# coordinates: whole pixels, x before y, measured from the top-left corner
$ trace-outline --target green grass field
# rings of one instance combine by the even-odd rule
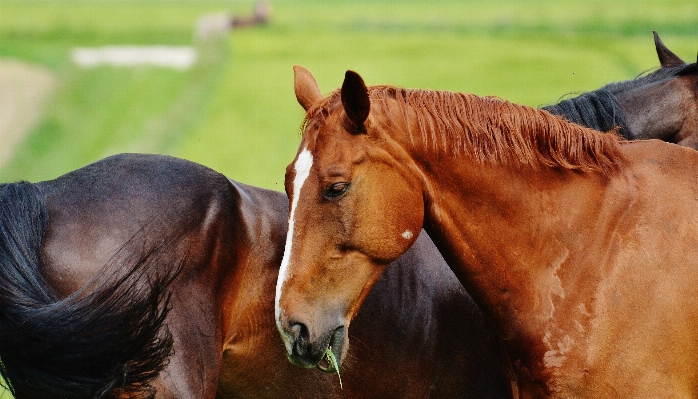
[[[10,57],[48,66],[58,74],[59,85],[42,119],[0,173],[0,181],[49,179],[116,152],[158,152],[183,157],[212,167],[239,181],[280,190],[284,169],[295,153],[302,113],[292,94],[292,64],[302,64],[314,73],[322,90],[328,92],[339,86],[346,68],[359,71],[368,83],[455,90],[496,96],[534,106],[556,102],[563,94],[595,89],[608,82],[632,78],[657,64],[650,31],[658,30],[668,46],[685,59],[693,61],[698,47],[698,5],[691,0],[643,1],[484,1],[276,1],[270,25],[232,32],[197,68],[185,72],[145,67],[126,69],[104,67],[84,71],[70,64],[69,52],[72,47],[114,44],[191,44],[193,26],[200,14],[226,10],[244,14],[251,10],[253,2],[171,1],[42,1],[30,2],[1,0],[0,5],[0,57]]]
[[[582,2],[574,0],[364,1],[317,0],[273,2],[274,11],[270,25],[236,31],[208,49],[199,66],[184,72],[151,67],[79,69],[70,63],[69,52],[74,46],[98,46],[112,44],[191,44],[194,23],[201,14],[220,11],[249,13],[253,1],[0,1],[0,58],[12,58],[48,67],[56,73],[59,82],[40,120],[0,172],[0,181],[50,179],[116,152],[150,152],[174,155],[207,165],[234,179],[253,185],[282,190],[285,167],[295,154],[299,140],[299,127],[303,114],[293,95],[292,65],[300,64],[312,70],[325,93],[340,86],[346,68],[360,72],[367,83],[453,90],[500,97],[535,107],[556,102],[565,94],[593,90],[608,82],[629,79],[658,65],[651,34],[656,29],[670,49],[689,62],[695,62],[698,48],[698,4],[693,0],[595,0]]]

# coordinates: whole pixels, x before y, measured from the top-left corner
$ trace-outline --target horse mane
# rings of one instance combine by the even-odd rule
[[[378,106],[393,124],[398,122],[389,109],[389,100],[396,100],[400,107],[406,134],[411,142],[415,143],[415,134],[411,130],[407,119],[411,109],[416,115],[419,137],[426,150],[449,153],[454,156],[464,154],[472,156],[478,163],[527,165],[537,170],[541,166],[588,172],[598,172],[607,176],[619,169],[624,160],[619,144],[619,138],[615,133],[606,134],[568,122],[546,111],[536,109],[492,97],[480,97],[471,94],[417,89],[407,89],[391,86],[373,86],[368,89],[372,107]],[[301,128],[305,129],[315,117],[324,118],[341,105],[339,89],[309,109]]]
[[[576,97],[567,99],[553,105],[549,105],[541,108],[551,113],[562,117],[571,122],[583,125],[599,131],[607,131],[615,129],[626,139],[633,139],[632,133],[625,118],[625,114],[616,97],[620,93],[638,88],[647,85],[679,77],[698,72],[697,63],[673,67],[663,67],[646,74],[642,74],[634,79],[607,84],[600,89],[582,94]]]
[[[624,112],[615,95],[608,89],[600,89],[598,90],[584,93],[576,97],[567,99],[562,101],[557,104],[546,106],[541,108],[570,122],[575,123],[603,132],[614,130],[627,139],[632,139],[631,132],[626,120]]]

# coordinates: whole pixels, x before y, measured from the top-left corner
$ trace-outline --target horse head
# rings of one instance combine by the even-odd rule
[[[306,367],[318,367],[325,371],[334,371],[333,367],[322,362],[327,350],[331,350],[340,365],[348,348],[348,326],[364,299],[386,266],[407,250],[416,239],[422,226],[424,211],[423,197],[417,192],[421,184],[407,169],[412,167],[406,156],[395,155],[396,151],[386,151],[386,147],[397,148],[386,135],[381,134],[382,120],[375,115],[366,86],[358,74],[348,70],[341,90],[324,99],[312,75],[302,67],[295,66],[295,90],[298,101],[307,112],[303,136],[298,155],[287,168],[285,186],[290,201],[289,230],[276,290],[276,322],[292,363]],[[368,203],[381,205],[377,207],[367,207]]]
[[[654,32],[655,46],[661,67],[656,71],[631,81],[618,83],[607,86],[617,98],[625,114],[625,118],[631,131],[631,139],[659,139],[698,149],[698,63],[687,64],[664,45],[658,34]]]

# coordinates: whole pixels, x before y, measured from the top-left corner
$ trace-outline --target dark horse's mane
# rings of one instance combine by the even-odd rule
[[[463,153],[482,163],[499,164],[522,164],[537,168],[543,165],[549,167],[583,171],[593,171],[608,175],[619,169],[624,161],[619,144],[619,137],[614,134],[606,134],[568,122],[547,112],[492,97],[479,97],[475,95],[445,91],[407,89],[391,86],[376,86],[368,88],[372,108],[379,107],[391,123],[406,127],[405,132],[414,144],[416,138],[422,141],[425,148],[457,155]],[[326,116],[340,104],[338,90],[310,109],[303,124],[303,129],[318,115]],[[407,120],[410,109],[416,114],[419,133],[418,138],[411,130]],[[401,123],[389,109],[389,100],[396,100],[402,110]]]
[[[650,84],[682,76],[691,73],[695,73],[698,68],[696,63],[673,67],[664,67],[645,75],[641,75],[635,79],[611,83],[597,90],[584,93],[576,97],[567,99],[553,105],[546,106],[541,108],[553,114],[564,117],[568,121],[586,126],[604,132],[614,130],[625,138],[630,139],[634,138],[626,121],[624,113],[616,97],[617,94]]]
[[[40,273],[42,244],[49,217],[41,192],[35,184],[21,182],[0,185],[0,374],[16,398],[111,398],[126,394],[133,398],[151,397],[154,391],[149,385],[166,363],[172,352],[173,342],[171,335],[163,326],[169,307],[169,293],[167,287],[180,271],[184,260],[175,261],[175,267],[165,271],[161,266],[171,241],[166,240],[145,249],[136,236],[116,255],[125,255],[126,261],[117,262],[117,256],[107,272],[66,298],[58,300]]]
[[[620,104],[611,91],[604,89],[600,89],[595,91],[584,93],[576,97],[564,100],[554,105],[547,106],[540,108],[556,115],[560,116],[568,121],[592,128],[593,129],[604,132],[617,129],[617,133],[628,139],[632,139],[629,126],[627,124],[623,110]]]

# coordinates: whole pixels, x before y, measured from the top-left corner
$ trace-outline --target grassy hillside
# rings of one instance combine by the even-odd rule
[[[194,23],[201,14],[222,11],[250,13],[253,1],[48,1],[0,0],[0,56],[50,67],[60,81],[41,119],[0,172],[0,181],[49,179],[111,154],[125,151],[167,153],[211,166],[236,180],[281,191],[285,167],[295,154],[299,140],[298,128],[303,114],[293,95],[292,64],[301,64],[313,71],[324,93],[339,87],[346,68],[360,72],[368,84],[384,84],[461,91],[497,96],[533,106],[557,102],[564,94],[593,90],[608,82],[629,79],[658,65],[650,31],[657,30],[669,48],[689,62],[695,61],[698,44],[698,4],[693,0],[594,0],[582,2],[574,0],[489,0],[397,1],[299,0],[273,1],[274,11],[270,25],[236,31],[208,47],[199,66],[184,72],[151,67],[80,69],[70,63],[69,53],[73,47],[115,44],[191,45]]]
[[[0,2],[0,55],[47,65],[58,72],[61,83],[43,119],[0,173],[0,180],[51,178],[113,153],[128,151],[167,153],[200,162],[247,183],[279,189],[284,169],[296,150],[301,111],[292,94],[292,65],[298,63],[310,68],[324,92],[339,86],[345,69],[356,69],[371,84],[389,83],[409,87],[445,89],[492,95],[535,106],[556,102],[563,94],[594,89],[610,81],[628,79],[657,64],[650,30],[658,30],[671,49],[691,61],[695,56],[698,40],[698,5],[691,1],[571,1],[436,1],[432,2],[360,1],[276,1],[271,25],[233,32],[217,46],[208,61],[187,72],[150,68],[81,70],[71,65],[68,57],[71,47],[113,44],[190,44],[194,23],[201,14],[224,10],[245,14],[251,10],[253,2],[184,1],[68,2]]]

